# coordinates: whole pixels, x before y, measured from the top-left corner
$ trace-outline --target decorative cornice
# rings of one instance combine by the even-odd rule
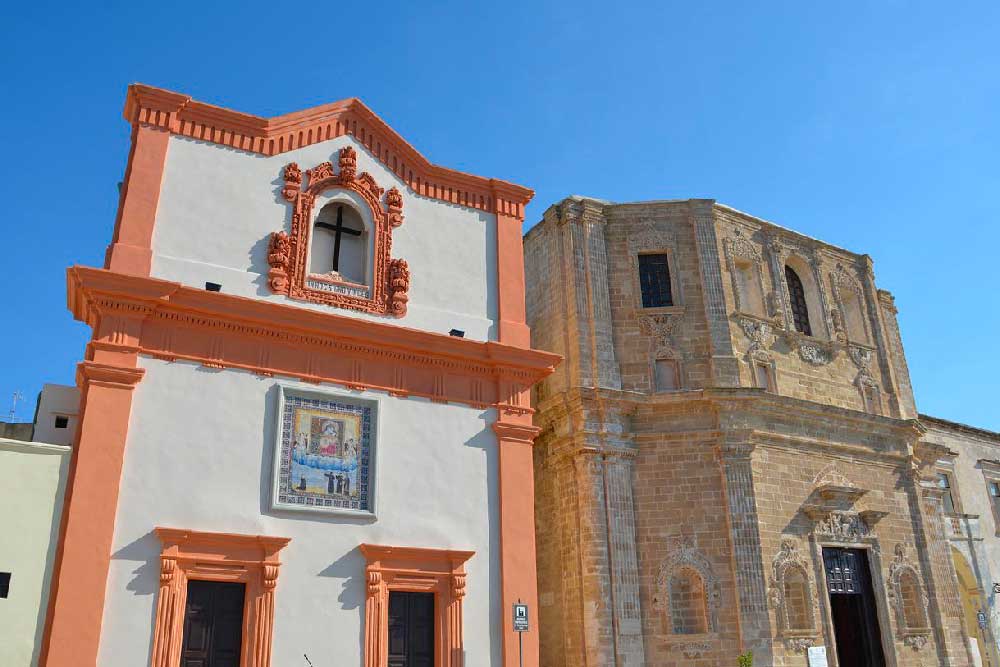
[[[501,441],[514,442],[518,442],[524,444],[532,444],[535,438],[541,430],[540,428],[532,425],[498,421],[491,426]]]
[[[130,389],[139,383],[144,376],[145,370],[141,368],[131,368],[98,363],[89,361],[79,363],[77,368],[78,384],[82,384],[82,381],[94,382],[117,387]]]
[[[164,280],[125,275],[86,267],[71,267],[67,272],[69,305],[76,318],[91,325],[100,335],[89,345],[103,349],[135,352],[167,360],[185,359],[216,368],[238,368],[264,375],[282,375],[312,382],[331,382],[357,389],[371,388],[402,396],[422,396],[433,400],[462,402],[478,407],[492,406],[514,415],[531,413],[525,393],[530,386],[553,371],[561,356],[492,341],[482,342],[262,300],[200,290]],[[114,316],[113,325],[135,333],[126,341],[102,321],[101,306],[121,301],[145,305],[130,317]],[[86,372],[105,373],[103,365],[89,364]],[[134,377],[113,370],[114,382]]]
[[[350,134],[419,195],[523,220],[525,206],[535,194],[532,190],[509,182],[467,174],[433,164],[356,97],[268,119],[196,101],[186,95],[141,84],[131,84],[128,91],[123,115],[130,123],[156,127],[174,134],[267,156],[271,156]]]

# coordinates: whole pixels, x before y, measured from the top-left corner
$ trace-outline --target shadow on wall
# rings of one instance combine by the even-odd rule
[[[133,576],[126,586],[127,590],[138,596],[154,595],[158,592],[159,586],[161,544],[154,532],[150,531],[138,539],[126,545],[112,554],[112,560],[124,560],[138,562],[139,566],[132,572]],[[153,628],[156,622],[156,605],[155,601],[149,605],[149,620],[148,627]],[[153,644],[153,636],[150,632],[148,642],[147,654],[151,660]]]

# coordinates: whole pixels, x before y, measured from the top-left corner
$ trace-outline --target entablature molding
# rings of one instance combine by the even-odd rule
[[[138,353],[170,361],[187,360],[209,367],[244,369],[264,376],[281,375],[312,382],[331,382],[352,388],[383,390],[397,396],[420,396],[443,402],[458,402],[480,407],[495,407],[510,415],[531,414],[527,389],[552,372],[561,359],[560,355],[489,341],[476,341],[275,303],[196,289],[172,282],[83,267],[72,267],[67,271],[69,307],[77,319],[91,325],[95,334],[89,350]],[[145,307],[122,317],[116,309],[112,327],[104,317],[109,305],[120,300],[124,303],[142,302]]]
[[[533,190],[505,181],[468,174],[433,164],[356,97],[276,117],[266,118],[238,112],[197,101],[186,95],[141,84],[129,86],[124,112],[125,119],[134,125],[144,125],[158,128],[172,134],[267,156],[272,156],[345,135],[351,135],[388,169],[419,195],[520,220],[524,220],[524,208],[534,195]]]

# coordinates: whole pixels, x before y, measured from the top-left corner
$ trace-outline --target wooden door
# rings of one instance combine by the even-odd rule
[[[435,602],[433,593],[389,592],[388,667],[434,667],[434,612]]]
[[[823,557],[834,627],[838,658],[840,667],[884,667],[885,663],[870,573],[866,551],[857,549],[823,548]]]
[[[181,658],[181,667],[239,667],[241,656],[245,588],[244,584],[200,581],[189,581],[185,611]]]

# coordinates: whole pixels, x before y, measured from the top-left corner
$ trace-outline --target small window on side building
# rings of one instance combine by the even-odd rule
[[[67,416],[57,415],[54,421],[54,427],[57,429],[66,429],[68,426],[69,419]]]
[[[642,303],[643,308],[669,307],[674,305],[667,254],[643,254],[638,257],[639,274]]]
[[[0,572],[0,598],[8,598],[10,585],[11,576],[11,572]]]
[[[956,514],[956,506],[953,494],[953,488],[951,478],[948,473],[940,472],[937,475],[939,488],[943,490],[942,498],[943,508],[946,514]]]

